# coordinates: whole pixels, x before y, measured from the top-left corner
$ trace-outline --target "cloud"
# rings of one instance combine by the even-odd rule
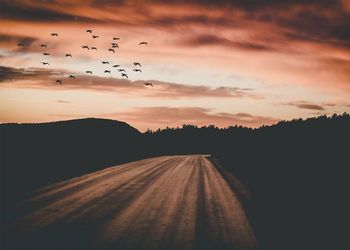
[[[221,37],[214,35],[204,34],[200,34],[202,35],[192,36],[187,40],[180,42],[184,45],[189,46],[197,46],[214,45],[232,47],[234,47],[246,50],[262,51],[271,50],[275,50],[267,45],[265,45],[260,43],[256,43],[248,41],[235,41],[222,37]]]
[[[56,103],[60,103],[65,104],[71,103],[71,102],[63,100],[56,100]]]
[[[287,105],[296,107],[300,109],[319,110],[322,111],[326,108],[320,105],[310,103],[302,101],[300,102],[292,102],[286,103],[283,105]]]
[[[164,128],[165,126],[176,127],[185,124],[190,124],[200,126],[210,125],[213,124],[219,127],[225,127],[239,125],[250,127],[258,127],[262,125],[274,124],[280,120],[278,119],[245,113],[236,113],[236,114],[217,112],[209,108],[191,107],[169,107],[161,106],[159,107],[142,107],[131,109],[126,111],[109,114],[102,114],[101,117],[108,117],[125,121],[132,124],[141,129],[146,130],[147,128],[156,129],[160,127]]]
[[[64,70],[54,70],[38,68],[20,69],[0,66],[0,82],[2,87],[21,88],[46,88],[55,90],[74,89],[83,89],[99,91],[115,91],[122,94],[130,94],[153,98],[241,98],[246,98],[261,99],[262,97],[253,94],[253,89],[249,88],[244,88],[220,86],[215,88],[199,85],[192,85],[173,83],[151,80],[154,87],[148,87],[143,84],[147,81],[138,80],[134,81],[111,77],[87,76],[74,73]],[[67,77],[71,74],[75,75],[77,79],[70,79]],[[55,81],[58,79],[62,80],[62,85],[58,85]]]
[[[46,21],[53,22],[67,21],[71,21],[78,22],[76,21],[85,22],[98,22],[98,20],[82,16],[69,14],[70,13],[64,13],[62,9],[58,8],[54,9],[55,6],[49,3],[40,5],[32,1],[19,1],[13,0],[9,1],[5,0],[1,2],[0,15],[1,19],[12,20],[28,21],[37,22],[42,22]]]

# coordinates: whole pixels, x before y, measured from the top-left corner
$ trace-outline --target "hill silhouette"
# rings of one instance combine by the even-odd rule
[[[341,249],[346,238],[346,226],[344,218],[347,216],[346,203],[349,187],[348,174],[349,162],[350,116],[345,114],[330,117],[324,116],[304,120],[282,121],[275,125],[254,129],[237,126],[222,129],[214,126],[198,127],[186,124],[181,128],[170,128],[142,133],[125,123],[116,121],[101,119],[86,119],[40,124],[0,124],[2,164],[2,193],[1,202],[6,213],[10,216],[11,207],[33,190],[53,182],[69,178],[117,164],[153,156],[183,154],[211,154],[213,161],[231,172],[248,187],[252,194],[250,201],[244,203],[250,219],[255,230],[262,249]]]

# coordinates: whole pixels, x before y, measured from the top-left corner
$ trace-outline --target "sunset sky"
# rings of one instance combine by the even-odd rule
[[[235,124],[252,127],[257,127],[295,118],[303,118],[326,114],[350,112],[350,0],[189,0],[185,1],[89,0],[0,0],[0,122],[42,122],[91,117],[107,118],[124,121],[140,130],[179,126],[185,124],[227,126]],[[124,79],[112,64],[120,64],[127,72],[129,79]],[[133,62],[141,62],[143,72],[133,72]],[[119,43],[115,54],[108,50],[113,42]],[[98,51],[82,49],[81,45],[96,46]],[[94,39],[87,29],[91,29],[98,38]],[[155,87],[145,86],[144,82],[151,82]],[[75,75],[77,79],[68,79],[69,74]],[[62,86],[56,83],[57,78],[62,80]],[[58,33],[59,37],[52,37],[50,33]],[[147,41],[149,45],[138,45],[143,41]],[[103,70],[111,70],[111,74],[106,74]],[[85,74],[90,69],[94,75]],[[47,44],[47,48],[42,48],[40,44]],[[72,58],[64,56],[68,53],[72,54]],[[23,43],[24,47],[19,47],[17,43]],[[111,61],[109,65],[100,61]],[[116,42],[112,37],[120,37]],[[44,51],[51,55],[43,56]],[[49,62],[49,66],[40,63]]]

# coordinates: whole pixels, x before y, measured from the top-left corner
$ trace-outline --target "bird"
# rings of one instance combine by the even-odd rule
[[[142,70],[140,69],[133,69],[134,72],[142,72]]]
[[[99,38],[99,36],[97,35],[92,35],[92,38],[96,39],[94,38]]]
[[[56,33],[51,33],[51,36],[55,36],[58,37],[58,34]]]
[[[107,61],[102,61],[102,64],[109,64],[109,62]]]
[[[86,71],[87,74],[93,74],[92,71]]]
[[[104,73],[110,73],[110,70],[105,70]]]
[[[73,75],[69,75],[69,78],[73,79],[77,78]]]
[[[125,69],[120,69],[117,71],[121,72],[125,72],[126,73]]]
[[[113,40],[120,40],[120,38],[118,37],[113,37]]]
[[[72,57],[72,55],[70,54],[65,54],[66,57]]]
[[[91,33],[94,31],[90,29],[87,29],[86,32]]]
[[[139,45],[148,45],[148,43],[146,42],[140,42]]]
[[[124,77],[128,78],[128,75],[124,73],[122,73],[121,76]]]
[[[82,46],[81,46],[84,50],[85,48],[89,50],[89,47],[86,45]]]
[[[95,47],[91,47],[91,50],[97,50],[97,48]]]
[[[42,54],[47,56],[51,54],[49,53],[45,53],[47,52],[44,53]]]
[[[150,83],[147,82],[143,84],[146,86],[150,86],[153,87],[153,85],[154,84]]]
[[[62,85],[62,80],[56,80],[56,83],[60,83],[58,84]]]
[[[116,47],[119,48],[119,45],[116,43],[111,43],[112,45],[112,47]]]
[[[51,65],[47,62],[40,62],[44,65]]]
[[[114,53],[115,53],[115,50],[111,48],[107,50],[110,51]]]
[[[120,67],[120,65],[113,65],[113,67]]]
[[[42,44],[39,46],[44,47],[48,48],[47,47],[47,45],[46,44]]]
[[[141,68],[141,64],[138,62],[134,62],[133,65],[136,66],[140,66]]]
[[[20,47],[24,47],[24,44],[22,43],[18,43],[17,46]]]

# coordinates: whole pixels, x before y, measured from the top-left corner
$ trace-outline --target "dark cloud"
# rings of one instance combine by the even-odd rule
[[[255,95],[250,88],[227,87],[221,86],[213,88],[205,86],[191,85],[165,82],[152,80],[153,88],[144,86],[145,81],[131,81],[124,79],[109,77],[89,76],[76,74],[62,70],[53,70],[37,68],[21,69],[6,67],[0,67],[0,82],[3,82],[2,86],[10,84],[11,87],[32,88],[51,88],[58,89],[56,79],[62,80],[62,84],[59,89],[87,89],[99,91],[116,91],[119,93],[134,94],[138,94],[145,97],[166,98],[246,98],[261,99],[262,97]],[[69,74],[75,74],[77,79],[68,79]]]
[[[314,104],[302,101],[303,102],[292,102],[286,103],[283,105],[287,105],[296,107],[300,109],[302,109],[317,110],[322,111],[326,109],[322,106],[317,104]]]
[[[184,45],[191,46],[198,46],[213,45],[220,46],[235,47],[241,49],[258,51],[275,50],[267,45],[249,41],[235,41],[222,37],[221,37],[214,35],[196,35],[198,36],[193,36],[186,40],[180,42]]]
[[[47,21],[51,22],[68,21],[91,22],[101,22],[98,20],[81,16],[77,15],[73,15],[59,11],[52,10],[48,8],[44,5],[39,7],[34,5],[30,5],[20,1],[10,1],[6,0],[1,2],[0,15],[1,19],[13,20],[28,21],[43,22]]]

